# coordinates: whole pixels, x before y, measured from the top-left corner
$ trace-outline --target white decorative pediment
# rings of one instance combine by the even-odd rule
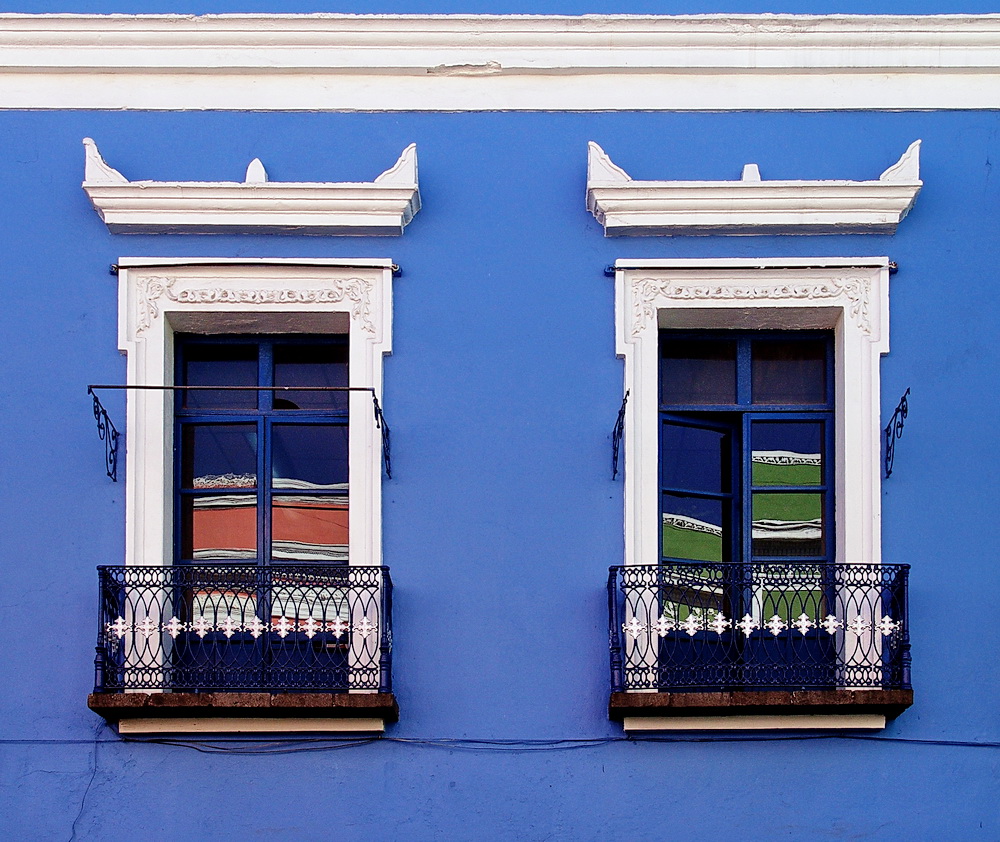
[[[407,147],[392,167],[370,182],[350,183],[270,182],[259,158],[249,163],[244,182],[176,182],[130,181],[104,161],[94,140],[85,137],[86,165],[83,188],[112,233],[272,233],[338,235],[399,235],[420,207],[415,143]]]
[[[759,235],[771,234],[892,233],[912,206],[923,183],[919,180],[919,151],[921,140],[914,141],[899,160],[873,181],[833,181],[762,180],[756,164],[746,164],[739,181],[636,181],[614,163],[597,143],[589,142],[587,206],[610,236],[673,235]]]

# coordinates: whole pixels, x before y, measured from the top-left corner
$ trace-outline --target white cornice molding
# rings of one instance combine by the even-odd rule
[[[786,180],[762,181],[756,164],[746,164],[740,181],[635,181],[594,142],[588,144],[587,206],[609,236],[663,235],[728,235],[866,233],[891,234],[912,206],[923,183],[919,179],[919,140],[913,142],[900,158],[874,181],[812,181]]]
[[[315,183],[269,182],[263,164],[256,158],[248,165],[245,182],[178,182],[130,181],[104,161],[94,141],[85,137],[86,160],[83,186],[96,210],[112,233],[284,233],[337,235],[399,235],[420,207],[415,143],[407,147],[395,164],[370,183]]]
[[[0,15],[0,108],[339,110],[483,110],[954,109],[1000,108],[1000,15],[799,15],[605,16],[331,15],[4,15]]]

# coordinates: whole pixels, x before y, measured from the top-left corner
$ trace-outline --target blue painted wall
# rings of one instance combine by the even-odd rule
[[[0,338],[0,465],[1,634],[0,835],[12,839],[458,839],[736,838],[745,839],[999,839],[997,749],[912,741],[1000,741],[995,489],[1000,462],[993,440],[1000,345],[998,130],[997,113],[761,114],[192,114],[0,113]],[[394,478],[384,484],[385,559],[396,582],[394,684],[403,714],[381,743],[347,747],[293,740],[246,755],[122,741],[87,709],[96,629],[96,565],[123,560],[123,487],[107,481],[85,385],[124,380],[125,364],[116,347],[116,285],[107,265],[127,256],[388,256],[404,268],[395,285],[394,354],[386,360],[384,404],[393,430]],[[891,283],[891,354],[883,360],[883,413],[911,386],[911,410],[892,478],[884,484],[884,559],[913,564],[911,606],[916,704],[877,738],[633,743],[607,717],[606,572],[622,559],[622,485],[610,480],[610,433],[621,397],[622,369],[614,354],[612,282],[602,270],[618,257],[860,255],[887,254],[901,266]],[[597,140],[634,178],[733,179],[749,160],[768,178],[874,178],[917,137],[923,138],[921,196],[895,236],[608,239],[584,207],[586,141]],[[250,157],[260,156],[273,180],[369,180],[393,162],[406,143],[418,143],[423,208],[401,238],[112,236],[81,191],[84,136],[94,136],[109,163],[132,179],[239,180]],[[508,752],[428,743],[445,738],[511,740],[595,739],[585,746],[512,746]],[[108,406],[123,421],[124,403],[112,396]]]

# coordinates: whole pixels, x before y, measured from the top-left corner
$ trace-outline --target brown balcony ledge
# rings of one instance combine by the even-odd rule
[[[300,693],[233,692],[116,692],[112,693],[93,693],[88,696],[88,707],[108,721],[117,724],[122,733],[189,731],[243,732],[250,731],[381,731],[384,723],[398,721],[399,710],[393,693],[304,692]]]
[[[761,723],[769,723],[780,729],[782,720],[796,723],[796,727],[829,727],[822,723],[875,722],[896,717],[913,703],[913,691],[909,689],[875,689],[843,689],[785,691],[775,690],[749,690],[706,692],[611,692],[609,706],[609,718],[633,725],[636,730],[654,729],[659,725],[672,729],[685,727],[685,722],[711,723],[708,727],[765,727]],[[876,723],[857,727],[883,727]],[[831,717],[845,717],[837,721]]]

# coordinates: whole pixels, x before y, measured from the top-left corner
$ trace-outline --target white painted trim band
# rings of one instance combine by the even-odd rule
[[[624,717],[623,725],[625,732],[651,731],[700,731],[704,730],[725,731],[762,730],[882,730],[886,724],[886,716],[878,714],[811,714],[777,715],[690,716],[660,717]]]
[[[245,717],[171,717],[167,718],[146,718],[122,719],[118,724],[119,734],[211,733],[383,733],[385,728],[383,720],[376,718],[273,717],[267,718]]]
[[[538,16],[398,15],[30,15],[0,14],[0,109],[43,109],[418,110],[576,110],[959,109],[1000,107],[1000,15],[871,15]]]

